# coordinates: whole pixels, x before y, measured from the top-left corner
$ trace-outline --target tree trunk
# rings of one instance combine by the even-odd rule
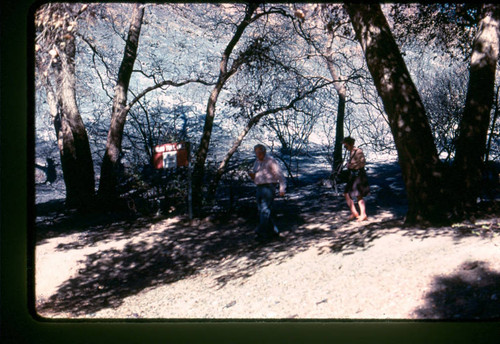
[[[232,74],[236,72],[235,66],[228,71],[228,64],[230,56],[235,46],[241,37],[244,31],[251,21],[252,15],[258,7],[258,3],[250,3],[247,7],[245,17],[238,26],[234,35],[225,49],[221,59],[219,76],[216,84],[210,95],[207,106],[205,121],[203,132],[199,147],[196,154],[196,159],[193,170],[193,204],[194,210],[197,214],[201,210],[202,198],[202,192],[205,164],[210,143],[215,115],[215,108],[218,97],[223,87]]]
[[[338,93],[339,97],[339,101],[338,108],[336,126],[336,134],[334,148],[334,169],[336,172],[341,165],[342,165],[343,161],[342,142],[344,138],[344,127],[345,111],[345,107],[346,101],[345,94]]]
[[[241,143],[245,137],[251,129],[251,128],[258,122],[252,119],[243,130],[233,144],[230,150],[226,154],[223,160],[220,164],[215,175],[211,184],[209,192],[210,194],[210,198],[214,197],[219,183],[222,177],[226,170],[226,168],[230,160],[241,144]]]
[[[327,67],[334,82],[334,86],[339,97],[338,104],[336,127],[335,141],[334,145],[333,162],[333,170],[338,171],[343,162],[342,146],[342,142],[344,138],[344,123],[345,115],[346,95],[346,91],[345,84],[341,82],[337,72],[336,72],[332,58],[333,54],[332,50],[333,34],[329,29],[329,43],[327,47],[327,54],[326,59]]]
[[[328,48],[328,55],[326,59],[328,69],[330,74],[334,81],[334,86],[337,92],[339,98],[338,102],[338,106],[336,126],[336,131],[334,147],[334,171],[337,171],[343,161],[342,142],[344,138],[344,123],[345,115],[346,95],[346,91],[345,87],[342,83],[338,81],[339,79],[334,67],[333,62],[331,59],[331,44]]]
[[[459,137],[457,143],[454,164],[455,181],[457,208],[460,213],[468,213],[476,208],[477,198],[481,189],[481,183],[486,147],[487,132],[490,121],[490,115],[494,96],[495,74],[499,56],[499,17],[498,13],[500,9],[498,5],[484,4],[482,10],[482,18],[479,24],[479,30],[474,43],[471,57],[468,89],[463,116],[460,125]]]
[[[499,99],[499,95],[500,87],[497,87],[495,99],[494,104],[495,102],[494,113],[491,127],[490,129],[490,133],[488,139],[486,151],[485,156],[485,163],[489,163],[489,155],[491,150],[491,146],[493,138],[495,135],[495,129],[497,121],[499,117],[499,104],[498,106]]]
[[[68,34],[65,38],[65,45],[59,56],[59,61],[55,66],[56,83],[57,87],[56,96],[58,114],[54,123],[57,135],[63,173],[66,189],[66,206],[83,210],[87,209],[92,205],[95,194],[95,185],[93,164],[87,132],[77,106],[75,90],[75,36]]]
[[[398,47],[390,31],[389,26],[379,4],[346,4],[345,7],[350,17],[358,39],[364,52],[367,64],[388,117],[392,133],[394,137],[407,194],[409,205],[406,222],[413,223],[441,220],[444,214],[441,209],[443,192],[441,171],[436,148],[423,104],[407,69]]]
[[[115,93],[113,102],[110,127],[107,138],[106,148],[102,163],[99,188],[99,196],[102,202],[111,204],[119,196],[117,192],[117,183],[124,126],[129,108],[126,103],[129,84],[137,54],[139,39],[144,11],[144,6],[136,3],[133,13],[126,42],[123,59],[119,70],[117,83],[115,87]]]

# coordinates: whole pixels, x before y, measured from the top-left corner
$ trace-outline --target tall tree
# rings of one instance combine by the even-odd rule
[[[218,79],[211,93],[207,104],[205,122],[202,137],[196,155],[196,159],[193,170],[193,204],[196,211],[200,211],[205,164],[209,148],[215,116],[215,109],[218,97],[222,89],[229,78],[236,73],[243,62],[241,58],[234,60],[231,66],[229,66],[229,61],[232,53],[236,45],[242,36],[245,30],[250,23],[256,19],[252,17],[259,5],[258,3],[249,3],[246,7],[245,14],[242,20],[237,27],[233,36],[225,48],[221,58],[219,74]]]
[[[343,149],[342,142],[344,138],[344,125],[346,110],[346,102],[347,92],[345,83],[341,80],[342,78],[336,68],[334,62],[334,55],[333,42],[336,36],[343,26],[342,20],[338,18],[338,14],[333,18],[325,18],[330,21],[326,23],[325,27],[327,32],[328,42],[326,46],[326,51],[324,56],[328,70],[334,82],[334,87],[338,96],[337,117],[336,121],[335,138],[333,157],[333,167],[336,172],[343,163]],[[328,12],[328,4],[322,10]],[[330,11],[333,12],[337,12],[335,8]]]
[[[499,55],[500,6],[491,4],[483,4],[480,16],[479,29],[473,45],[470,65],[468,89],[463,116],[461,122],[454,163],[454,170],[456,174],[454,187],[456,188],[459,212],[474,210],[479,193],[486,149],[486,140],[494,96],[495,76]]]
[[[346,83],[347,78],[341,75],[340,68],[336,66],[335,60],[336,56],[342,56],[342,53],[336,54],[333,43],[343,36],[343,32],[349,23],[341,4],[331,4],[313,5],[302,5],[302,9],[297,9],[295,13],[296,17],[299,18],[297,27],[299,35],[305,39],[308,44],[313,47],[316,54],[322,58],[326,64],[327,69],[333,81],[333,86],[338,97],[333,158],[333,169],[337,170],[343,162],[343,148],[342,143],[344,136],[344,131],[346,111],[347,94]],[[314,32],[320,27],[320,34],[314,37]],[[326,31],[326,40],[322,45],[320,42],[321,37],[325,38]],[[337,48],[342,51],[342,46]]]
[[[345,5],[356,33],[356,37],[360,43],[369,69],[384,106],[395,142],[406,188],[409,204],[406,221],[412,223],[438,219],[441,215],[442,194],[440,165],[432,134],[421,99],[390,30],[390,28],[382,11],[379,4],[358,4],[350,3]]]
[[[346,4],[345,7],[350,17],[358,39],[365,54],[367,64],[385,108],[394,138],[409,200],[407,222],[411,223],[438,220],[458,209],[462,216],[473,210],[479,190],[486,139],[493,97],[495,71],[498,60],[499,28],[499,6],[484,4],[480,14],[480,25],[473,47],[470,65],[470,73],[466,103],[457,144],[454,168],[445,175],[437,157],[436,149],[423,105],[408,72],[399,50],[379,5]],[[456,183],[449,183],[446,179],[452,179]]]
[[[342,142],[344,138],[344,126],[346,102],[346,89],[345,84],[341,82],[337,72],[335,68],[332,56],[333,56],[331,40],[327,48],[327,54],[325,57],[326,63],[331,76],[334,81],[334,86],[338,96],[338,101],[336,125],[333,164],[335,172],[343,162],[342,146]],[[329,35],[333,36],[333,32],[329,30]]]
[[[170,87],[180,87],[190,83],[213,84],[199,79],[188,79],[180,80],[182,75],[176,73],[175,80],[165,80],[166,70],[162,68],[163,60],[157,57],[154,49],[146,49],[148,54],[143,54],[143,59],[139,65],[136,62],[138,51],[139,39],[150,46],[156,47],[159,41],[166,41],[160,33],[164,32],[158,17],[168,15],[168,11],[152,5],[151,16],[148,20],[148,25],[144,27],[143,22],[145,6],[138,4],[132,5],[126,4],[117,6],[105,6],[99,5],[96,17],[106,18],[104,24],[108,21],[112,29],[121,35],[119,27],[128,28],[122,38],[125,43],[125,49],[120,45],[121,52],[112,48],[117,40],[115,36],[109,41],[109,33],[105,30],[92,31],[89,27],[81,36],[82,40],[86,45],[81,48],[89,47],[91,52],[82,58],[87,57],[104,93],[111,102],[111,114],[109,124],[99,118],[102,111],[97,111],[94,123],[95,139],[104,139],[102,143],[105,147],[101,170],[101,175],[98,195],[103,205],[112,205],[119,194],[117,186],[121,165],[120,159],[126,154],[123,149],[124,141],[130,143],[131,136],[127,134],[125,126],[130,111],[137,103],[147,112],[141,100],[147,95],[155,91],[163,91]],[[139,84],[153,84],[140,91],[132,89],[129,86],[133,71],[137,72]],[[143,131],[143,139],[146,138],[144,149],[150,152],[156,142],[151,141]],[[140,124],[144,118],[138,118],[134,116],[133,121]],[[129,92],[134,96],[132,100],[128,101]],[[155,37],[151,38],[151,32],[158,33]],[[171,54],[165,54],[164,58],[170,58]],[[146,37],[142,32],[145,27]],[[151,22],[156,22],[156,28]],[[127,13],[133,14],[127,17]]]
[[[108,134],[105,153],[102,162],[99,189],[99,197],[104,201],[111,201],[117,197],[116,188],[122,141],[124,127],[128,111],[126,102],[129,84],[137,54],[140,34],[144,13],[144,5],[140,4],[135,4],[132,15],[124,52],[123,58],[119,69],[117,83],[116,83],[111,116],[111,122]]]
[[[77,103],[75,87],[76,82],[75,61],[76,50],[75,37],[77,18],[86,10],[87,5],[77,7],[67,4],[47,4],[40,7],[36,14],[36,27],[37,33],[35,49],[37,53],[37,70],[43,80],[51,106],[61,159],[61,163],[66,187],[66,206],[86,209],[91,205],[95,194],[95,186],[93,164],[88,137]],[[55,91],[51,86],[49,77],[53,75]]]

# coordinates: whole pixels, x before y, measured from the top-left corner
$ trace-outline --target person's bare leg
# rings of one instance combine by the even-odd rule
[[[349,220],[352,220],[359,217],[354,201],[351,198],[348,193],[345,194],[345,197],[347,204],[349,207],[352,215],[349,218]]]
[[[358,197],[358,203],[360,210],[360,214],[357,220],[358,221],[363,221],[367,219],[366,211],[366,207],[364,199],[360,197],[359,199]]]

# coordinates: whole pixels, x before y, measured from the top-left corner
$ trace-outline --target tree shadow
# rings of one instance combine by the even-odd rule
[[[500,273],[489,269],[485,262],[477,261],[468,261],[459,266],[457,271],[454,275],[447,277],[435,277],[432,290],[427,294],[425,306],[416,310],[415,313],[418,318],[425,319],[456,320],[500,320]]]
[[[190,221],[186,216],[129,218],[118,214],[103,218],[101,214],[95,218],[81,218],[80,222],[64,218],[60,223],[44,224],[37,228],[38,245],[61,234],[79,234],[71,240],[57,246],[56,250],[65,251],[79,249],[104,243],[104,248],[85,256],[78,274],[59,286],[57,292],[46,300],[37,300],[37,311],[41,314],[62,314],[72,317],[95,313],[104,308],[115,308],[121,305],[126,298],[147,289],[165,285],[208,271],[215,288],[223,288],[228,282],[243,282],[262,268],[271,264],[279,264],[314,246],[320,247],[319,254],[329,253],[347,255],[370,248],[375,240],[387,234],[403,230],[406,235],[418,236],[449,235],[452,229],[443,230],[433,229],[418,230],[403,227],[405,209],[400,206],[386,208],[375,203],[380,189],[375,189],[372,200],[368,207],[370,217],[378,217],[375,221],[364,223],[346,222],[348,211],[343,195],[334,195],[333,190],[322,186],[320,180],[290,191],[286,198],[277,198],[274,205],[276,222],[282,234],[279,240],[260,242],[254,239],[254,230],[257,224],[257,211],[252,191],[245,185],[246,191],[239,193],[237,189],[229,211],[217,210],[205,219]]]
[[[205,219],[192,221],[181,215],[175,219],[163,217],[130,217],[126,214],[98,214],[86,217],[59,215],[50,221],[46,219],[36,227],[38,245],[60,235],[79,234],[70,240],[60,244],[55,249],[61,251],[77,250],[105,243],[106,248],[86,256],[78,273],[58,287],[58,291],[46,300],[37,300],[37,311],[41,314],[59,313],[71,317],[94,313],[104,308],[115,308],[121,305],[126,297],[137,294],[145,289],[168,284],[199,273],[205,269],[211,269],[215,288],[221,288],[231,281],[247,279],[269,264],[278,264],[308,249],[320,241],[329,243],[333,252],[348,254],[354,250],[367,249],[372,241],[381,236],[382,232],[369,227],[364,228],[356,227],[347,230],[337,231],[345,224],[340,213],[346,211],[343,197],[332,196],[332,190],[321,186],[319,180],[295,190],[286,198],[277,198],[274,205],[276,222],[282,234],[279,240],[260,242],[254,239],[254,230],[257,224],[257,211],[254,198],[248,191],[248,185],[243,185],[244,189],[232,202],[230,211],[217,211]],[[392,222],[384,226],[393,226]]]
[[[206,220],[192,223],[187,220],[178,222],[172,225],[158,224],[159,229],[155,231],[155,224],[143,227],[142,233],[136,230],[120,232],[120,239],[127,237],[127,243],[120,247],[113,247],[90,254],[81,262],[84,267],[78,271],[78,275],[68,280],[58,287],[58,291],[48,299],[38,303],[37,311],[41,314],[53,313],[63,313],[70,317],[94,313],[106,307],[117,307],[122,304],[124,298],[135,294],[147,288],[168,284],[182,279],[211,267],[215,276],[215,287],[223,287],[228,281],[240,278],[248,278],[260,268],[294,254],[286,240],[265,242],[255,241],[253,233],[253,225],[240,218],[235,217],[223,224]],[[93,234],[88,236],[81,236],[75,242],[58,246],[58,250],[77,249],[95,242],[97,235]],[[108,233],[102,235],[112,238],[119,226],[115,225],[104,230]],[[287,254],[276,259],[271,258],[283,252]]]
[[[366,243],[375,239],[378,234],[367,229],[354,229],[350,232],[334,233],[341,224],[335,214],[344,206],[342,198],[332,198],[330,192],[313,192],[313,186],[310,193],[304,192],[299,199],[277,199],[275,205],[277,223],[283,235],[279,240],[260,242],[255,240],[254,230],[257,223],[256,208],[253,199],[241,201],[231,214],[226,213],[214,214],[207,219],[190,221],[186,217],[153,219],[142,218],[135,221],[122,221],[88,227],[73,224],[68,233],[74,233],[75,228],[85,228],[72,241],[57,245],[56,250],[68,251],[105,243],[107,248],[87,255],[81,263],[83,267],[76,275],[59,286],[57,292],[46,300],[39,300],[37,310],[41,314],[64,314],[69,317],[76,317],[94,313],[108,307],[115,308],[121,305],[126,297],[134,295],[148,288],[166,285],[209,269],[213,277],[214,288],[221,288],[229,282],[248,278],[267,265],[280,263],[306,250],[319,241],[329,240],[340,252],[350,248],[366,248]]]
[[[65,244],[60,245],[59,249],[68,249],[77,248],[89,245],[91,246],[99,242],[107,240],[117,240],[133,236],[135,232],[140,232],[143,227],[149,225],[162,221],[165,217],[144,216],[125,211],[120,211],[101,213],[84,214],[63,210],[58,210],[42,216],[38,216],[35,226],[35,244],[39,245],[43,244],[52,238],[74,234],[78,234],[78,240],[73,243]]]

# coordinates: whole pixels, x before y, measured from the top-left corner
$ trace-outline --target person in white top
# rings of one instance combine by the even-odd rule
[[[277,161],[272,157],[266,154],[266,149],[263,145],[259,144],[254,147],[256,158],[252,171],[248,173],[250,177],[257,186],[256,198],[258,209],[260,222],[255,232],[259,238],[266,238],[272,236],[279,236],[279,231],[271,217],[272,206],[276,191],[276,184],[279,184],[279,194],[282,198],[285,194],[286,188],[286,181],[281,168]]]

